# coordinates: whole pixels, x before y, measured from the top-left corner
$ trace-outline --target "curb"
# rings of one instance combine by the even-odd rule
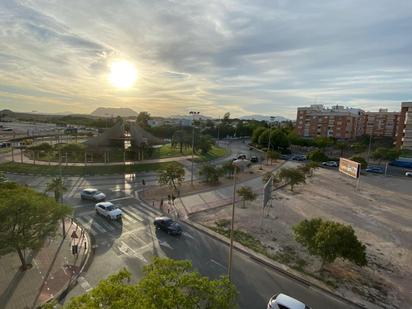
[[[323,284],[321,281],[298,272],[284,265],[272,260],[265,256],[250,249],[235,241],[234,242],[234,249],[246,255],[250,258],[266,266],[271,268],[280,273],[304,285],[309,288],[310,287],[317,289],[328,295],[338,299],[343,302],[355,307],[363,309],[369,308],[362,304],[356,303],[336,293]],[[194,228],[223,243],[228,246],[230,245],[230,240],[224,236],[219,234],[200,224],[194,222],[189,219],[181,219],[184,223]]]

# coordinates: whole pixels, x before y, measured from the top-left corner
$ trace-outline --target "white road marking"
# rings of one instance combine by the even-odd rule
[[[142,222],[144,221],[141,217],[134,213],[133,213],[129,210],[122,208],[121,210],[129,216],[138,221]]]
[[[131,248],[125,243],[122,241],[121,240],[121,245],[119,246],[118,247],[121,252],[127,255],[135,256],[136,257],[143,261],[144,263],[148,263],[148,262],[144,257],[142,253],[145,249],[150,246],[150,243],[140,248],[136,251]]]
[[[100,224],[95,221],[93,217],[87,216],[85,216],[85,218],[90,225],[95,228],[102,233],[106,232],[106,229],[101,226]],[[113,227],[109,226],[107,226],[107,228],[113,230]]]
[[[77,279],[80,284],[81,287],[87,292],[88,292],[93,289],[92,288],[90,284],[88,282],[83,276],[79,276],[78,279]]]
[[[166,247],[172,250],[174,249],[165,241],[159,241],[159,245]]]
[[[96,235],[98,234],[97,231],[96,231],[92,228],[90,224],[85,218],[81,217],[77,217],[76,219],[87,229],[89,230],[91,234]]]
[[[190,238],[194,240],[195,238],[190,234],[186,232],[181,233],[186,237]]]
[[[212,259],[210,261],[215,264],[222,268],[226,269],[227,268],[220,263]]]
[[[112,202],[122,200],[129,199],[133,199],[133,197],[132,196],[129,196],[125,197],[119,198],[108,200],[108,202]]]

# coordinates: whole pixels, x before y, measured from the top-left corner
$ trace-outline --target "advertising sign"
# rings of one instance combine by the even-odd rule
[[[340,158],[339,169],[339,171],[349,176],[357,179],[358,177],[359,179],[360,172],[361,166],[360,168],[360,163],[344,158]]]

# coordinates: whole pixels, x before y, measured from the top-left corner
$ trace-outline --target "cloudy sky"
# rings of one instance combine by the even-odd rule
[[[408,0],[333,0],[292,0],[251,1],[213,0],[139,0],[24,0],[20,1],[0,0],[0,109],[7,108],[18,111],[65,112],[88,113],[100,106],[130,107],[138,111],[148,111],[155,115],[183,114],[195,109],[204,114],[216,116],[229,112],[234,116],[254,114],[279,115],[295,118],[296,107],[317,103],[326,105],[339,104],[373,110],[383,107],[398,111],[401,101],[412,100],[412,1]],[[134,86],[126,89],[116,88],[109,80],[110,64],[119,59],[127,60],[136,67],[138,78]]]

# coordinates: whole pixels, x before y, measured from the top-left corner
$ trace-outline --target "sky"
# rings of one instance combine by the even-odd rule
[[[296,117],[296,107],[313,104],[342,105],[373,111],[383,108],[398,112],[402,101],[412,100],[412,0],[322,0],[220,1],[189,0],[151,1],[125,0],[24,0],[20,1],[0,0],[0,109],[6,108],[17,111],[89,113],[98,107],[129,107],[137,111],[148,111],[153,115],[163,116],[187,113],[194,110],[206,115],[217,117],[227,112],[236,117],[250,114],[279,115],[292,119]],[[110,82],[110,68],[112,63],[121,60],[134,64],[138,78],[130,88],[119,89]]]

